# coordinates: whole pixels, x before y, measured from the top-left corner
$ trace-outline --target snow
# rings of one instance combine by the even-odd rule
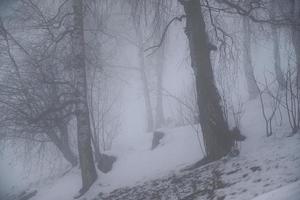
[[[106,153],[117,156],[117,160],[111,172],[104,174],[98,171],[99,179],[82,199],[88,200],[93,199],[109,199],[142,199],[158,193],[164,195],[168,199],[172,199],[175,191],[183,198],[190,194],[196,188],[202,191],[206,191],[212,180],[213,171],[217,169],[221,174],[219,178],[224,184],[214,192],[215,197],[222,197],[226,200],[248,200],[258,197],[254,200],[276,199],[272,198],[295,200],[299,197],[300,163],[300,134],[288,138],[289,127],[276,124],[274,128],[274,135],[267,138],[264,132],[264,122],[260,112],[259,101],[251,101],[246,104],[246,112],[241,121],[241,132],[248,137],[240,146],[241,153],[237,158],[226,157],[221,160],[191,171],[184,172],[181,170],[204,157],[198,141],[197,133],[199,126],[195,125],[173,128],[166,128],[159,130],[165,133],[165,137],[161,140],[160,145],[155,149],[151,151],[152,133],[123,134],[118,136],[113,143],[112,150]],[[71,200],[77,195],[81,185],[81,177],[78,169],[73,169],[71,172],[58,179],[54,179],[41,185],[32,185],[31,189],[38,188],[38,194],[31,200],[49,200],[58,199]],[[207,199],[207,192],[198,195],[198,199]]]
[[[300,181],[293,183],[275,190],[262,195],[253,199],[254,200],[299,200],[300,196]]]
[[[57,180],[53,180],[53,181],[43,186],[42,188],[38,189],[38,192],[36,196],[31,199],[33,200],[48,200],[63,199],[67,200],[68,199],[73,199],[81,188],[81,180],[79,174],[79,170],[74,170],[72,172]]]
[[[118,160],[114,165],[113,169],[109,174],[101,176],[102,183],[109,186],[110,188],[114,188],[124,186],[128,186],[151,179],[160,177],[164,175],[168,174],[189,164],[191,164],[199,160],[203,157],[197,138],[194,126],[187,126],[178,128],[161,130],[165,133],[165,137],[162,140],[160,145],[155,149],[151,151],[152,133],[146,133],[146,137],[142,134],[135,136],[136,139],[129,142],[126,145],[122,144],[123,138],[117,139],[116,143],[113,147],[112,154],[117,156]]]
[[[137,185],[149,180],[175,173],[180,169],[201,159],[203,156],[197,137],[196,132],[200,127],[196,125],[194,126],[188,126],[171,129],[161,129],[166,134],[156,149],[151,150],[152,138],[152,133],[141,133],[138,135],[121,135],[115,139],[113,146],[111,151],[106,153],[117,156],[117,160],[114,164],[112,171],[106,174],[99,172],[99,180],[90,190],[87,195],[92,196],[100,191],[108,192],[121,187]],[[44,185],[36,187],[40,188],[37,195],[31,200],[48,200],[59,199],[70,200],[77,195],[81,184],[81,177],[78,169],[76,169],[59,179],[51,181]]]

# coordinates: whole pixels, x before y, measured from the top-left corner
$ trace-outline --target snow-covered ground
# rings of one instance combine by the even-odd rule
[[[300,181],[296,181],[298,182],[293,183],[275,190],[257,197],[254,199],[252,200],[299,200],[300,196]]]
[[[102,191],[108,192],[121,187],[137,185],[149,180],[159,178],[167,175],[172,174],[186,166],[194,163],[203,157],[202,151],[200,147],[197,135],[197,130],[199,130],[199,126],[188,126],[172,129],[162,129],[166,135],[161,141],[159,146],[155,149],[151,151],[152,137],[152,133],[142,133],[139,135],[122,135],[114,141],[113,147],[111,152],[106,152],[114,155],[118,158],[113,167],[112,171],[106,174],[99,172],[99,179],[88,194],[92,196]],[[70,173],[59,179],[42,186],[38,193],[32,200],[51,200],[58,199],[71,200],[76,195],[80,188],[80,177],[79,170],[75,169]]]
[[[106,174],[99,172],[98,181],[82,199],[91,200],[105,199],[109,200],[118,199],[122,200],[131,199],[137,200],[142,199],[205,199],[248,200],[258,197],[254,200],[275,200],[274,195],[280,200],[293,200],[300,199],[300,133],[288,138],[289,130],[288,126],[274,127],[274,136],[266,138],[264,131],[264,122],[259,109],[259,104],[256,100],[247,104],[246,112],[242,119],[241,127],[242,133],[247,136],[247,140],[241,144],[241,154],[236,157],[228,157],[201,167],[191,170],[182,170],[199,160],[203,157],[196,132],[200,128],[196,126],[188,126],[162,130],[166,134],[157,149],[151,150],[152,134],[148,133],[141,133],[137,135],[121,135],[115,140],[111,152],[106,152],[117,156],[118,160],[114,165],[112,171]],[[38,186],[32,186],[31,189],[37,189],[39,193],[31,200],[54,200],[58,199],[69,200],[76,196],[81,184],[79,169],[75,169],[62,177]]]
[[[104,188],[114,188],[124,186],[130,186],[139,182],[143,182],[150,179],[158,178],[167,174],[173,173],[173,171],[180,169],[187,165],[195,162],[202,158],[203,156],[197,137],[197,133],[195,131],[197,127],[188,126],[172,129],[167,129],[163,130],[166,135],[161,141],[159,146],[153,150],[151,150],[152,138],[153,135],[149,133],[144,133],[137,136],[126,144],[122,143],[125,139],[121,138],[115,142],[112,154],[117,156],[118,160],[114,165],[112,172],[102,176],[100,181]]]

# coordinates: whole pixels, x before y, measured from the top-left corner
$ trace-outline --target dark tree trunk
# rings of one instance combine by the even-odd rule
[[[72,151],[69,145],[63,145],[60,149],[60,150],[62,153],[65,159],[69,162],[70,162],[73,167],[77,166],[78,162],[77,158]]]
[[[78,162],[76,157],[72,151],[69,144],[68,140],[65,135],[65,134],[69,134],[67,132],[63,132],[66,130],[61,130],[59,127],[59,131],[61,136],[60,138],[55,131],[50,131],[50,130],[46,133],[48,137],[59,150],[62,154],[65,159],[73,166],[76,166]]]
[[[74,30],[72,34],[72,45],[74,77],[75,81],[75,85],[77,96],[76,112],[77,124],[78,149],[79,153],[79,158],[81,170],[82,182],[82,188],[80,192],[82,194],[86,192],[95,181],[97,178],[96,167],[95,169],[93,154],[91,144],[91,131],[87,95],[87,86],[86,73],[84,40],[83,21],[83,0],[73,0],[74,20]]]
[[[249,19],[247,17],[243,17],[243,28],[244,32],[243,37],[243,64],[244,68],[245,76],[247,83],[249,98],[249,99],[253,99],[257,97],[259,95],[259,91],[257,86],[252,63],[251,52],[251,32]]]
[[[77,158],[73,152],[72,151],[69,142],[69,136],[68,131],[67,124],[61,124],[60,126],[59,124],[60,138],[62,146],[62,147],[61,151],[66,159],[71,163],[73,167],[77,165],[78,163]]]
[[[186,18],[186,34],[189,42],[191,61],[191,65],[194,71],[196,83],[197,97],[197,102],[199,109],[201,129],[202,129],[207,159],[211,161],[218,159],[230,152],[233,142],[230,136],[230,131],[227,123],[224,118],[222,109],[220,105],[220,97],[215,84],[210,56],[209,43],[205,28],[205,24],[199,0],[191,0],[189,1],[180,1],[184,7]]]

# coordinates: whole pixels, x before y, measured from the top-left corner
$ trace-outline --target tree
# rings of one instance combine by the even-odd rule
[[[296,60],[297,72],[297,76],[298,88],[300,85],[300,23],[299,25],[300,17],[300,2],[296,0],[291,0],[292,4],[291,5],[292,10],[291,8],[292,18],[291,16],[292,25],[291,30],[292,28],[292,41],[295,51]]]
[[[77,121],[77,132],[78,144],[79,158],[81,170],[82,182],[82,188],[79,193],[84,194],[97,179],[96,167],[95,169],[93,154],[91,144],[91,132],[89,110],[88,108],[86,72],[85,57],[84,27],[83,2],[82,0],[73,0],[74,22],[74,29],[72,35],[72,46],[73,62],[74,80],[74,84],[76,89],[76,93],[77,101],[75,110]]]
[[[146,114],[146,131],[150,132],[153,131],[154,127],[154,121],[152,105],[150,90],[149,85],[149,81],[147,75],[147,64],[144,50],[145,48],[146,41],[145,40],[145,33],[143,28],[145,28],[146,24],[142,18],[142,14],[145,18],[145,22],[148,17],[147,14],[148,9],[147,6],[148,6],[147,1],[130,0],[128,1],[124,1],[128,3],[130,11],[130,17],[132,21],[134,31],[136,38],[136,43],[134,43],[134,44],[137,49],[137,53],[139,69],[138,71],[140,75],[142,85],[142,89],[143,95]]]
[[[42,143],[46,140],[36,140],[36,137],[44,137],[41,135],[46,135],[50,140],[60,151],[66,160],[73,166],[77,166],[77,160],[76,156],[72,151],[69,142],[68,124],[72,110],[73,100],[67,98],[61,99],[66,95],[70,96],[71,92],[65,92],[73,90],[65,84],[58,84],[57,80],[61,78],[54,71],[59,71],[59,67],[48,67],[56,64],[45,58],[54,58],[56,53],[48,54],[42,59],[44,61],[37,64],[27,50],[23,47],[5,27],[0,18],[0,24],[1,34],[6,44],[5,50],[8,56],[9,64],[14,70],[7,73],[5,78],[1,81],[2,90],[0,93],[0,101],[10,118],[1,123],[7,128],[14,127],[15,131],[10,134],[9,137],[21,137],[27,140],[40,141]],[[25,57],[18,61],[14,54],[19,52],[19,58],[23,53]],[[13,47],[16,47],[13,52]]]
[[[285,82],[284,75],[281,68],[281,64],[280,49],[279,45],[280,41],[279,32],[278,28],[275,24],[271,24],[273,45],[274,64],[276,79],[281,89],[284,89],[285,87]],[[274,1],[271,5],[271,18],[276,18],[276,15],[278,7],[278,1]]]
[[[156,88],[157,92],[156,97],[155,122],[155,127],[157,128],[161,128],[165,123],[164,111],[163,106],[163,73],[164,69],[165,51],[165,46],[163,43],[162,47],[158,53],[159,53],[157,56],[157,63],[155,68],[156,72]]]
[[[256,98],[259,94],[259,91],[256,84],[254,72],[251,55],[251,31],[250,22],[248,18],[247,17],[243,17],[242,20],[244,33],[243,34],[243,65],[248,88],[249,98],[252,99]]]
[[[155,68],[156,84],[156,88],[157,92],[156,95],[155,122],[155,127],[157,128],[161,128],[165,123],[164,111],[163,106],[163,77],[165,61],[166,57],[165,58],[166,45],[167,41],[164,41],[160,48],[156,53],[156,64]],[[163,30],[166,24],[166,16],[161,15],[160,17],[160,21],[158,22],[157,29],[156,31],[159,36],[163,34]],[[164,39],[167,40],[167,37]]]
[[[153,113],[151,101],[151,97],[149,87],[146,71],[146,67],[144,51],[144,43],[143,34],[141,28],[141,24],[139,23],[134,19],[134,27],[137,37],[138,42],[137,46],[138,50],[138,57],[140,70],[140,74],[142,83],[144,100],[146,111],[147,126],[146,130],[149,132],[153,130],[154,126]]]
[[[188,1],[180,0],[185,12],[186,20],[186,29],[185,31],[189,42],[191,62],[191,66],[194,72],[196,83],[197,97],[197,101],[199,112],[200,123],[201,125],[206,152],[206,158],[210,161],[218,159],[227,154],[231,149],[233,142],[230,136],[230,131],[227,123],[223,115],[222,109],[220,105],[220,97],[217,89],[215,85],[213,71],[210,56],[211,51],[210,46],[209,39],[206,33],[206,26],[200,3],[198,0],[190,0]]]

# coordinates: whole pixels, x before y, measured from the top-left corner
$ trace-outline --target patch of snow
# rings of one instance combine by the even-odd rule
[[[300,181],[296,181],[298,182],[293,183],[275,190],[259,196],[253,199],[254,200],[299,200],[300,196]]]

